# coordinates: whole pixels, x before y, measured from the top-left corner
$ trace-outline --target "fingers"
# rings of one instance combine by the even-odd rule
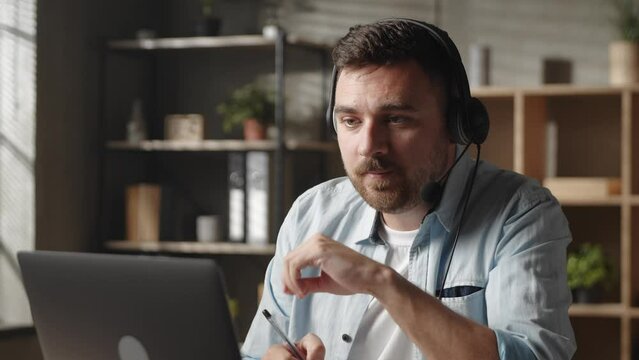
[[[346,290],[342,287],[337,284],[327,273],[323,272],[318,277],[306,278],[299,279],[300,286],[303,290],[305,295],[306,294],[318,292],[323,292],[330,293],[338,295],[348,295],[352,293]]]
[[[262,358],[264,360],[296,360],[294,356],[290,352],[287,346],[281,344],[277,344],[270,347],[269,348]]]
[[[295,295],[301,297],[302,293],[296,283],[296,279],[300,277],[301,268],[298,267],[292,253],[290,253],[285,256],[283,265],[282,276],[282,282],[284,286],[284,292],[290,294]]]
[[[300,340],[296,345],[300,352],[304,355],[306,360],[324,360],[325,354],[325,346],[319,337],[315,334],[309,333]],[[296,360],[295,357],[287,346],[282,344],[276,344],[269,348],[262,358],[264,360]]]
[[[305,283],[301,277],[301,270],[308,266],[315,266],[319,255],[321,257],[321,252],[317,250],[318,243],[325,239],[323,235],[317,234],[310,238],[297,248],[288,253],[284,258],[283,262],[282,279],[285,293],[292,294],[302,298],[309,292],[304,287]]]
[[[299,349],[306,355],[306,360],[324,360],[325,354],[325,347],[323,343],[319,337],[312,333],[310,333],[305,336],[296,344]]]

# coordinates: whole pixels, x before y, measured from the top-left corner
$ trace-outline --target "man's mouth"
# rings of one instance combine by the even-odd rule
[[[382,169],[380,170],[370,170],[365,172],[365,175],[375,175],[373,176],[380,175],[378,176],[389,174],[393,171],[390,169]]]
[[[393,164],[389,160],[385,159],[373,158],[374,159],[369,159],[364,163],[360,164],[355,170],[355,173],[361,176],[366,176],[368,175],[376,177],[380,176],[389,175],[395,171]]]

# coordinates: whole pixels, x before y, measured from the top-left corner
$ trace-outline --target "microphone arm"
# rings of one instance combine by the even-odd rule
[[[476,144],[477,150],[477,155],[471,176],[468,180],[465,188],[462,200],[463,204],[461,215],[457,223],[451,252],[447,259],[445,270],[439,289],[436,288],[436,297],[441,301],[447,276],[449,272],[453,257],[458,241],[462,228],[469,200],[477,173],[477,170],[479,165],[481,148],[480,144]]]
[[[428,183],[421,188],[420,195],[424,202],[429,205],[430,208],[429,213],[438,206],[440,200],[443,194],[445,184],[452,170],[464,155],[470,146],[472,144],[467,144],[463,150],[453,163],[447,170],[437,181]]]

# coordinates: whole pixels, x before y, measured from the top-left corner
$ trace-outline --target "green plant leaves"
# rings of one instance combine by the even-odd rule
[[[569,254],[567,264],[568,284],[571,289],[583,288],[588,289],[600,284],[605,284],[607,281],[612,280],[612,274],[611,265],[600,244],[585,243],[580,245],[577,251]]]
[[[274,118],[274,96],[273,92],[265,90],[256,83],[249,83],[233,91],[229,99],[221,103],[217,107],[217,111],[222,117],[222,125],[223,131],[227,133],[232,131],[236,127],[241,125],[245,119],[254,118],[264,124],[269,124],[273,122]]]

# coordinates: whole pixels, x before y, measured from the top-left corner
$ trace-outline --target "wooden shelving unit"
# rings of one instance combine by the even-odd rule
[[[241,48],[257,49],[262,48],[272,49],[275,66],[274,75],[276,93],[275,100],[275,122],[279,135],[284,133],[284,70],[285,47],[292,46],[318,50],[320,54],[332,48],[332,44],[314,42],[292,35],[280,33],[276,38],[269,38],[259,35],[248,35],[131,39],[111,40],[106,43],[106,54],[153,54],[146,59],[153,59],[155,55],[167,51],[176,52],[194,50],[207,50]],[[275,219],[283,218],[283,210],[285,160],[285,154],[295,152],[336,153],[338,149],[334,141],[284,139],[281,135],[275,139],[254,141],[213,139],[191,142],[155,139],[132,143],[120,140],[104,139],[106,153],[121,152],[154,153],[186,153],[190,152],[213,153],[264,151],[272,153],[273,161],[272,171],[274,184],[272,189]],[[202,248],[204,252],[231,254],[236,250],[240,254],[254,254],[240,246],[221,247],[217,245],[190,245],[186,242],[170,242],[152,245],[152,243],[127,243],[102,239],[101,245],[108,249],[129,250],[133,251],[162,252],[170,251],[186,253],[192,250],[199,253]],[[257,250],[256,254],[264,254],[263,250]]]
[[[215,258],[224,269],[230,296],[236,297],[242,306],[237,324],[240,337],[246,332],[256,309],[256,287],[261,282],[269,259],[275,252],[275,244],[250,244],[230,241],[207,243],[193,240],[194,217],[200,214],[217,214],[223,219],[222,231],[228,233],[228,207],[233,200],[230,195],[231,166],[238,158],[246,160],[252,152],[268,152],[268,199],[266,203],[270,231],[279,227],[284,215],[286,203],[295,191],[324,179],[327,159],[338,151],[335,141],[324,141],[323,133],[311,140],[285,138],[284,79],[287,75],[285,63],[287,48],[296,47],[292,54],[310,50],[309,56],[317,57],[319,66],[328,67],[324,59],[333,45],[313,42],[280,32],[273,39],[257,35],[110,40],[105,44],[102,77],[102,95],[103,120],[100,135],[103,143],[100,210],[104,213],[96,241],[98,250],[126,253],[163,254],[175,256],[203,256]],[[226,77],[254,74],[273,74],[275,105],[274,120],[278,131],[275,139],[258,141],[216,139],[219,135],[211,131],[205,134],[212,139],[190,142],[162,140],[161,118],[168,113],[176,111],[191,111],[204,113],[212,107],[228,82]],[[159,237],[168,241],[141,242],[120,240],[126,232],[126,221],[121,220],[126,204],[122,201],[126,186],[134,183],[148,183],[166,185],[167,215],[160,220],[168,230]],[[143,98],[147,106],[150,140],[133,143],[120,140],[126,124],[122,108],[129,109],[132,96]],[[298,182],[292,182],[293,169],[307,177]],[[248,190],[243,195],[245,214],[249,205]],[[251,175],[255,185],[257,175],[247,170],[243,182]],[[245,74],[236,74],[245,64]],[[190,92],[197,92],[197,96],[189,96]],[[274,242],[274,230],[269,241]],[[287,70],[300,71],[295,67]]]
[[[639,146],[633,143],[639,132],[639,86],[579,86],[557,85],[528,88],[476,88],[472,93],[485,103],[491,116],[491,132],[482,151],[482,157],[502,167],[526,174],[541,181],[546,177],[581,177],[618,178],[622,181],[620,195],[596,196],[585,194],[577,198],[558,198],[569,220],[573,237],[571,247],[584,242],[600,243],[614,260],[619,277],[611,293],[605,296],[604,303],[572,305],[569,311],[577,338],[578,348],[575,359],[616,359],[629,360],[639,357],[633,344],[639,342]],[[558,128],[557,142],[556,170],[548,168],[546,127],[552,121]]]
[[[172,50],[205,48],[203,49],[238,47],[271,47],[275,45],[275,41],[264,37],[260,35],[236,35],[234,36],[206,37],[189,37],[167,38],[134,39],[116,40],[110,41],[108,45],[110,49],[119,50]]]
[[[108,42],[108,47],[113,50],[160,50],[203,49],[241,47],[274,47],[277,42],[273,39],[267,38],[261,35],[235,35],[231,36],[188,37],[168,38],[133,39],[113,40]],[[319,43],[310,41],[291,35],[287,39],[287,44],[289,45],[328,50],[332,49],[333,44]]]

